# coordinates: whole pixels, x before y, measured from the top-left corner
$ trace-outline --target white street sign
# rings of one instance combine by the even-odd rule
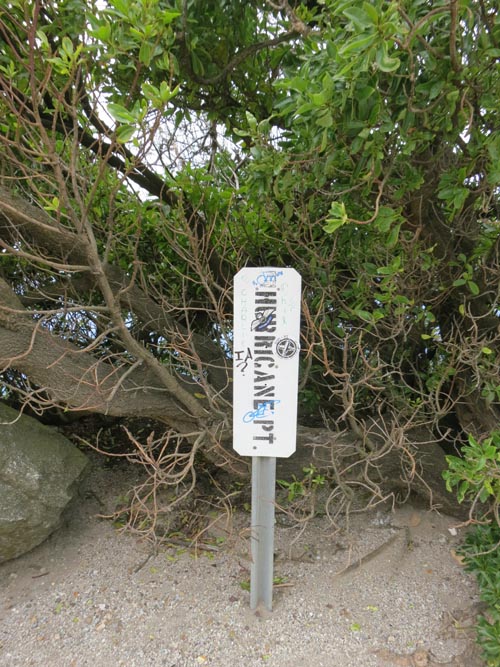
[[[244,268],[235,276],[234,283],[233,392],[233,437],[234,449],[242,456],[289,457],[296,449],[298,366],[300,343],[300,319],[301,277],[294,269],[286,268]]]

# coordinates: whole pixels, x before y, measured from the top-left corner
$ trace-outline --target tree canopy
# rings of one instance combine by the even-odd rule
[[[351,462],[331,473],[340,489],[345,478],[381,497],[375,474],[385,454],[398,452],[404,482],[419,476],[416,453],[437,442],[452,447],[469,436],[485,438],[498,426],[500,402],[499,218],[500,152],[500,20],[493,0],[389,1],[196,0],[10,0],[0,10],[0,364],[3,398],[36,411],[154,418],[166,425],[162,443],[182,441],[223,467],[238,464],[230,449],[231,387],[232,277],[243,266],[294,266],[304,278],[299,421],[308,428],[307,442],[336,443],[335,436],[348,431],[357,441],[349,453],[359,464],[353,476]]]

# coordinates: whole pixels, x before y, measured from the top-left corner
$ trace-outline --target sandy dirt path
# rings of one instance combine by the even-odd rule
[[[5,667],[29,666],[42,667],[195,667],[201,665],[220,667],[307,667],[379,667],[383,666],[422,667],[440,665],[481,667],[472,627],[478,608],[478,591],[473,577],[465,572],[454,552],[464,534],[453,530],[457,520],[410,506],[353,516],[348,531],[334,532],[325,517],[312,520],[304,531],[282,524],[277,515],[274,605],[273,612],[249,611],[249,567],[248,513],[221,518],[214,529],[219,539],[215,550],[196,550],[177,545],[160,548],[155,556],[150,545],[96,517],[101,508],[96,498],[113,503],[128,483],[122,472],[98,470],[92,475],[90,487],[64,527],[32,552],[0,566],[0,666]]]

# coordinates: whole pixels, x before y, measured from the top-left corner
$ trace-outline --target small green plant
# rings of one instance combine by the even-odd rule
[[[312,488],[317,488],[325,484],[325,476],[319,473],[319,471],[312,465],[304,468],[303,467],[303,471],[306,475],[306,480],[308,480]]]
[[[469,435],[468,444],[462,448],[463,457],[447,456],[448,469],[443,474],[448,491],[456,490],[458,502],[471,501],[471,520],[475,515],[481,523],[477,525],[468,533],[464,545],[459,551],[464,558],[466,569],[476,576],[480,590],[481,598],[487,605],[485,613],[477,618],[477,640],[481,648],[488,667],[500,667],[500,523],[499,516],[500,494],[500,431],[493,431],[490,436],[480,441]]]
[[[473,436],[469,434],[468,443],[462,449],[462,457],[447,456],[448,469],[442,473],[446,483],[446,488],[451,492],[455,487],[459,503],[465,500],[473,502],[473,509],[477,509],[477,502],[482,504],[483,518],[492,512],[499,524],[498,507],[500,503],[500,431],[493,431],[490,436],[481,441],[476,440]]]
[[[297,497],[305,495],[306,490],[303,482],[297,479],[295,475],[292,476],[292,481],[282,480],[277,480],[278,485],[288,491],[287,496],[287,500],[292,503]]]
[[[500,526],[494,524],[490,525],[478,525],[467,535],[464,546],[459,551],[463,555],[466,569],[475,575],[479,585],[481,598],[487,605],[486,611],[477,618],[477,639],[488,667],[500,667],[500,661]]]
[[[283,577],[277,576],[273,578],[273,586],[286,586],[288,581],[287,577]],[[244,580],[239,582],[240,588],[246,591],[250,591],[250,580]]]
[[[276,480],[280,487],[288,490],[287,499],[291,503],[298,497],[306,495],[308,491],[314,491],[319,487],[324,485],[326,480],[324,475],[320,474],[318,470],[313,465],[302,468],[305,475],[302,480],[298,480],[294,474],[291,481],[283,480]]]

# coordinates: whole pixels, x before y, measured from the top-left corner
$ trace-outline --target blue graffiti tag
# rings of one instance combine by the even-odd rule
[[[262,402],[258,404],[258,408],[253,411],[248,411],[243,417],[243,422],[248,423],[253,422],[255,419],[268,417],[272,414],[274,414],[274,406],[280,403],[280,400],[272,400],[270,401]]]
[[[273,308],[261,309],[256,310],[255,314],[256,318],[252,321],[250,330],[260,332],[267,330],[271,325],[275,324],[275,317],[276,309],[274,306]]]
[[[276,284],[277,277],[283,275],[283,271],[265,271],[260,274],[257,277],[253,282],[254,286],[261,287],[267,286],[268,287]]]

